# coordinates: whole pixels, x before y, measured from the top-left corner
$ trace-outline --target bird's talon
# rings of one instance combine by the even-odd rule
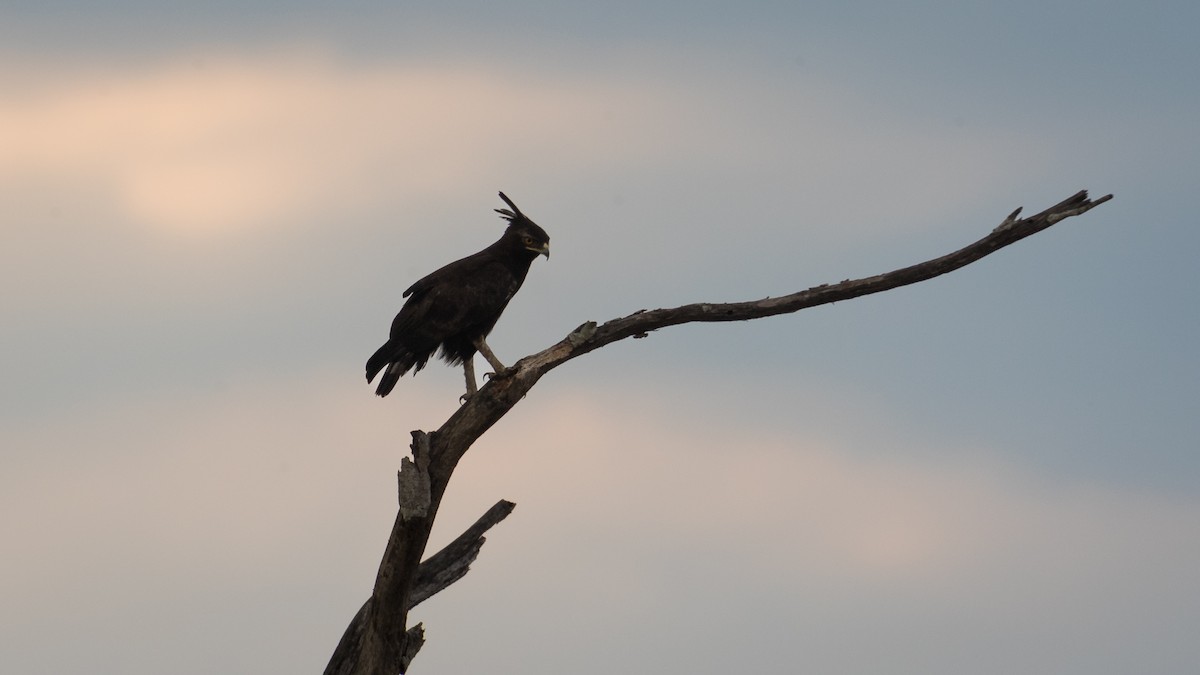
[[[512,368],[505,368],[495,372],[489,372],[484,374],[485,381],[504,379],[512,373]]]

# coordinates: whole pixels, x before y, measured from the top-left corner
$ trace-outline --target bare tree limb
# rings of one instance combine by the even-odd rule
[[[1111,194],[1092,200],[1084,190],[1035,215],[1019,219],[1020,209],[1015,210],[985,237],[957,251],[918,264],[870,277],[822,285],[780,297],[734,303],[698,303],[672,308],[641,311],[601,324],[586,322],[555,345],[524,358],[486,384],[433,433],[413,431],[413,460],[404,459],[400,475],[400,509],[380,567],[373,594],[350,625],[325,675],[391,675],[404,672],[423,640],[419,626],[406,630],[407,612],[419,597],[416,587],[420,574],[420,562],[439,504],[457,463],[477,439],[524,397],[544,374],[567,361],[623,339],[642,337],[661,328],[693,322],[743,321],[796,312],[803,309],[868,295],[927,280],[963,267],[1069,217],[1080,215],[1112,198]],[[452,578],[447,585],[465,573],[465,566]]]
[[[421,563],[410,602],[413,607],[446,588],[466,575],[486,540],[483,534],[494,525],[505,519],[515,509],[515,503],[501,499],[461,535],[437,553]]]
[[[463,533],[437,553],[420,564],[410,598],[410,609],[464,577],[487,539],[483,536],[491,527],[505,519],[515,509],[515,504],[502,499],[494,505]],[[345,674],[364,671],[357,670],[359,653],[358,647],[366,627],[366,618],[370,613],[374,600],[373,596],[366,600],[347,628],[325,671],[325,675]],[[406,632],[405,643],[412,648],[402,659],[405,667],[423,643],[423,627],[419,624]]]
[[[1037,233],[1068,217],[1079,215],[1111,199],[1112,194],[1091,201],[1086,191],[1081,191],[1061,202],[1029,218],[1018,218],[1021,209],[1017,209],[985,237],[959,250],[912,266],[865,278],[818,286],[788,295],[754,301],[726,303],[696,303],[668,309],[644,310],[598,325],[593,322],[584,323],[558,343],[538,353],[521,359],[501,377],[492,379],[433,434],[431,450],[434,473],[446,477],[473,442],[522,398],[545,373],[572,359],[623,339],[643,336],[658,329],[693,322],[743,321],[796,312],[803,309],[868,295],[927,280],[961,268],[1020,240]]]

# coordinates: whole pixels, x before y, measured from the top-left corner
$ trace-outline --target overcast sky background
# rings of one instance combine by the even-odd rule
[[[78,2],[39,0],[0,8],[0,670],[8,674],[319,673],[371,585],[395,511],[395,474],[412,428],[434,429],[455,409],[463,375],[436,362],[381,401],[361,376],[411,281],[496,239],[501,189],[552,235],[553,258],[538,261],[489,342],[506,363],[551,345],[579,323],[689,302],[755,299],[906,266],[976,241],[1019,205],[1032,214],[1084,188],[1117,199],[946,277],[879,295],[749,324],[680,326],[596,352],[553,372],[467,455],[449,490],[431,546],[440,547],[502,497],[519,506],[493,533],[469,577],[413,611],[429,637],[411,672],[607,675],[611,673],[1193,674],[1200,659],[1200,234],[1193,202],[1200,176],[1200,5],[1181,2],[744,2],[474,3]]]

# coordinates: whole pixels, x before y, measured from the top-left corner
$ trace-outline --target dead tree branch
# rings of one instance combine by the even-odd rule
[[[484,513],[476,522],[443,549],[420,564],[410,596],[409,608],[414,607],[466,575],[486,540],[484,535],[491,527],[505,519],[515,507],[515,503],[501,500]],[[359,647],[366,627],[366,618],[372,614],[375,595],[366,600],[347,628],[325,671],[326,675],[365,672],[359,669],[360,653]],[[418,624],[406,632],[405,643],[410,646],[403,660],[405,665],[409,662],[423,643],[423,626]]]
[[[1086,191],[1082,191],[1035,215],[1019,219],[1021,208],[1013,212],[985,237],[957,251],[904,268],[865,278],[821,285],[784,296],[744,302],[691,304],[673,308],[640,311],[599,325],[589,320],[553,346],[519,361],[500,376],[494,377],[434,432],[413,431],[413,460],[403,459],[400,475],[400,510],[382,560],[373,593],[349,626],[326,671],[326,675],[391,675],[404,672],[424,640],[421,625],[407,629],[407,610],[433,593],[421,588],[443,588],[462,576],[482,544],[482,532],[511,512],[512,505],[503,501],[490,511],[503,510],[502,516],[485,517],[458,539],[468,542],[447,557],[463,563],[445,566],[446,573],[431,575],[443,582],[429,585],[426,566],[434,564],[445,551],[420,564],[433,521],[455,466],[475,441],[524,397],[543,375],[567,361],[626,338],[642,337],[661,328],[693,322],[743,321],[773,316],[872,294],[927,280],[963,267],[1069,217],[1080,215],[1112,198],[1111,194],[1091,201]]]

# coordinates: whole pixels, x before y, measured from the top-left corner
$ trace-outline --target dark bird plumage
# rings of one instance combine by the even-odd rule
[[[383,370],[376,392],[381,397],[390,393],[401,376],[410,371],[419,372],[435,352],[450,365],[463,364],[468,397],[476,392],[473,358],[477,351],[481,352],[498,374],[506,370],[484,341],[521,285],[534,259],[539,255],[549,256],[549,237],[545,231],[522,213],[502,191],[498,196],[511,208],[494,210],[510,223],[500,239],[480,252],[449,264],[419,280],[402,294],[407,300],[393,321],[389,340],[372,355],[366,364],[366,378],[369,383]]]

